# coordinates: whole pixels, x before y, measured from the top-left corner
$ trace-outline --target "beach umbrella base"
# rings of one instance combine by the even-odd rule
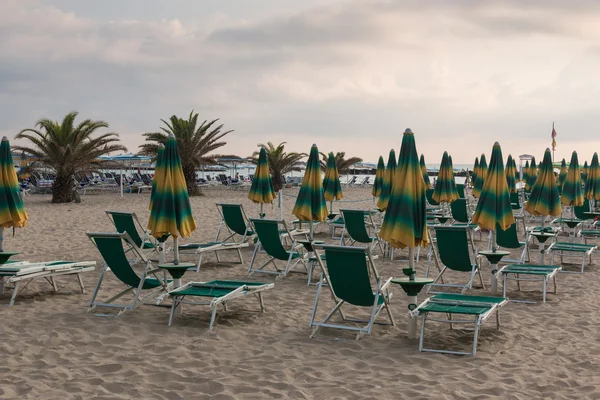
[[[491,251],[482,251],[477,254],[484,256],[487,259],[491,266],[491,279],[490,283],[491,289],[491,294],[496,295],[498,291],[498,281],[497,276],[498,264],[503,257],[510,255],[510,252],[504,251],[495,250]]]
[[[9,259],[11,257],[15,255],[19,254],[19,252],[13,252],[3,251],[1,252],[0,253],[0,265],[3,264],[5,264]]]

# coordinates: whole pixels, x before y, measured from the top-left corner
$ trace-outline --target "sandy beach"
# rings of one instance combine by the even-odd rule
[[[79,293],[75,277],[58,277],[59,293],[53,293],[50,286],[41,280],[32,283],[12,308],[1,308],[0,343],[0,399],[266,399],[270,398],[301,399],[533,399],[542,398],[563,399],[600,398],[600,342],[598,334],[600,301],[597,259],[583,275],[559,274],[557,295],[549,294],[548,304],[509,304],[500,311],[501,331],[490,321],[481,331],[477,357],[418,353],[418,341],[406,339],[406,298],[400,287],[393,287],[392,311],[399,326],[375,326],[371,335],[355,342],[353,333],[327,330],[312,340],[308,324],[316,289],[306,285],[306,276],[298,273],[276,282],[272,276],[255,276],[250,279],[275,283],[275,288],[263,294],[267,313],[247,313],[257,308],[253,298],[232,303],[229,312],[222,315],[212,333],[208,331],[209,315],[207,307],[187,306],[171,327],[167,327],[169,308],[145,306],[112,319],[85,312],[103,260],[84,232],[115,230],[103,210],[135,211],[145,225],[149,216],[147,194],[129,194],[122,198],[115,194],[85,195],[81,204],[51,204],[49,195],[32,195],[24,199],[29,218],[28,227],[7,235],[5,249],[21,252],[19,258],[34,261],[57,260],[96,260],[97,270],[83,275],[88,294]],[[213,241],[220,220],[215,202],[242,203],[250,216],[257,216],[259,207],[247,200],[245,191],[205,190],[205,196],[190,199],[199,229],[183,242]],[[183,281],[206,281],[214,279],[246,279],[252,248],[244,249],[244,264],[235,264],[236,253],[222,253],[225,262],[216,263],[213,254],[206,256],[200,273],[188,272]],[[472,332],[450,331],[446,325],[430,324],[426,333],[429,344],[439,347],[462,345],[468,350],[472,340]],[[340,204],[347,208],[373,208],[368,189],[347,189],[344,200],[364,200]],[[382,277],[401,276],[404,261],[379,258],[376,263]],[[533,297],[541,301],[541,283],[523,285],[535,293],[520,294],[512,283],[508,296],[516,298]],[[110,273],[103,288],[114,292],[122,285]],[[291,222],[294,198],[285,196],[285,218]],[[317,231],[317,238],[333,242],[322,225]],[[277,207],[265,206],[267,217],[278,217]],[[422,258],[417,270],[419,276],[424,276],[425,262]],[[480,249],[487,247],[487,233],[482,241],[475,242]],[[7,290],[0,302],[7,305],[11,290]],[[489,284],[489,267],[484,267],[484,278]],[[298,189],[285,189],[288,194],[295,195]],[[476,288],[471,293],[490,294]]]

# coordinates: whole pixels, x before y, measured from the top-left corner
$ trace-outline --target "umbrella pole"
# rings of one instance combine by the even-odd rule
[[[417,336],[417,318],[411,314],[409,317],[407,331],[407,335],[409,339],[415,339]],[[409,246],[408,253],[408,259],[409,267],[412,271],[409,276],[409,280],[415,280],[414,257],[414,248]],[[413,296],[407,296],[408,306],[408,310],[413,310],[417,305],[417,295]]]
[[[495,295],[496,294],[498,289],[497,272],[497,264],[491,264],[491,293]],[[496,252],[497,248],[496,241],[496,230],[492,230],[492,252]]]
[[[123,171],[124,170],[120,169],[120,196],[123,197]]]
[[[262,220],[264,217],[263,208],[264,204],[262,203],[260,203],[260,211],[259,216]]]
[[[0,227],[0,252],[4,252],[4,232],[5,228],[4,227]]]
[[[282,200],[282,189],[280,189],[280,191],[278,193],[278,201],[280,212],[280,220],[283,220]]]

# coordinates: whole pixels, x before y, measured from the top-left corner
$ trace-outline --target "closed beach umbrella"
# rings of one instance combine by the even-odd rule
[[[28,219],[28,216],[24,208],[23,202],[11,152],[9,141],[6,137],[3,137],[0,146],[0,252],[4,252],[3,240],[5,228],[11,228],[24,227]]]
[[[335,200],[339,200],[343,198],[342,190],[339,178],[339,175],[335,158],[333,153],[331,151],[329,154],[325,176],[323,182],[323,188],[325,200],[330,202],[330,209],[332,209],[332,202]]]
[[[162,160],[159,168],[155,169],[155,191],[152,202],[152,207],[148,224],[148,228],[154,237],[160,238],[170,235],[174,237],[174,265],[179,263],[178,236],[189,237],[196,228],[196,224],[192,214],[188,193],[177,147],[177,142],[173,134],[169,134],[166,142]]]
[[[312,225],[313,221],[325,221],[328,214],[323,190],[320,165],[319,154],[316,144],[312,144],[310,153],[303,179],[295,205],[292,212],[300,221],[310,221],[310,235],[312,241]]]
[[[513,157],[512,162],[512,169],[514,173],[515,178],[515,182],[518,182],[519,180],[519,172],[516,163],[515,159]]]
[[[382,156],[380,156],[378,162],[377,166],[375,179],[373,187],[372,192],[373,197],[379,197],[381,192],[385,173],[385,165],[384,160]]]
[[[453,164],[452,157],[451,155],[448,156],[450,167],[451,175],[451,179],[452,185],[457,192],[458,194],[456,183]]]
[[[534,157],[532,157],[529,168],[527,181],[525,183],[525,190],[530,191],[531,191],[536,182],[538,173],[538,167]]]
[[[587,161],[585,161],[583,167],[581,171],[581,176],[583,183],[584,184],[585,184],[587,180],[588,170],[589,169]]]
[[[157,178],[157,174],[162,173],[163,169],[161,167],[162,160],[164,156],[164,145],[160,144],[157,151],[157,157],[155,163],[155,171],[154,176],[152,181],[152,185],[150,197],[149,208],[150,212],[152,209],[153,199],[155,194],[156,188],[156,182],[161,178]]]
[[[588,169],[588,171],[585,188],[585,197],[590,200],[594,203],[600,199],[600,167],[598,159],[598,154],[594,153],[591,163]]]
[[[265,203],[271,203],[276,196],[272,185],[272,181],[269,168],[267,154],[265,148],[261,146],[258,162],[250,189],[248,193],[248,198],[255,203],[260,204],[260,218],[264,218],[263,207]]]
[[[444,151],[438,174],[432,198],[439,203],[443,202],[447,203],[451,203],[459,198],[455,183],[453,181],[453,173],[449,158],[448,153]]]
[[[392,148],[390,151],[383,182],[381,192],[377,203],[377,207],[381,210],[386,210],[388,203],[389,199],[391,195],[394,178],[396,172],[397,166],[395,152]]]
[[[571,158],[561,194],[561,205],[575,207],[582,206],[584,203],[584,195],[582,185],[580,170],[577,153],[574,151]]]
[[[423,176],[424,181],[426,186],[426,189],[431,189],[432,187],[428,173],[424,157],[423,153],[420,157],[420,166]]]
[[[476,197],[480,197],[481,192],[483,188],[484,183],[488,170],[487,162],[486,159],[485,154],[482,154],[479,161],[479,169],[472,193]]]
[[[565,181],[567,174],[567,170],[566,161],[563,157],[561,164],[561,166],[558,178],[557,183],[558,186],[562,187]]]
[[[513,168],[513,164],[514,160],[510,154],[507,159],[506,167],[505,170],[505,174],[507,183],[507,187],[509,192],[516,192],[516,187],[515,174]]]
[[[525,209],[532,215],[545,217],[549,215],[557,217],[562,212],[558,190],[554,175],[552,163],[552,159],[550,149],[546,149],[540,170],[530,195],[525,205]]]
[[[474,186],[476,181],[476,179],[479,169],[479,158],[477,157],[476,156],[475,160],[471,176],[471,186]]]

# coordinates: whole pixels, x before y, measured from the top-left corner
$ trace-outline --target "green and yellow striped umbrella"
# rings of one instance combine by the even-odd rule
[[[600,199],[600,167],[598,159],[598,154],[594,153],[591,163],[589,167],[585,187],[585,197],[590,200],[599,201]]]
[[[312,144],[310,153],[303,179],[295,205],[292,212],[300,221],[307,221],[311,222],[311,227],[313,221],[325,221],[328,214],[322,184],[321,172],[319,154],[316,144]]]
[[[382,156],[380,156],[378,162],[377,166],[375,179],[373,187],[372,192],[373,197],[379,197],[381,192],[384,178],[385,174],[385,165],[384,160]]]
[[[524,189],[525,185],[529,178],[529,161],[526,161],[525,165],[522,170],[522,179],[523,187]]]
[[[331,202],[335,200],[339,200],[343,198],[343,195],[341,186],[336,162],[334,154],[330,151],[328,158],[327,166],[324,179],[323,180],[323,188],[325,200]]]
[[[532,157],[529,167],[529,169],[526,182],[525,183],[525,190],[528,191],[532,191],[533,187],[535,184],[537,179],[538,171],[538,167],[534,157]]]
[[[423,176],[424,181],[426,186],[426,189],[431,189],[432,187],[428,173],[423,153],[420,157],[420,166]]]
[[[513,169],[514,161],[511,154],[510,156],[510,153],[507,159],[505,171],[506,178],[508,191],[513,193],[516,192],[516,188],[515,173]]]
[[[531,214],[537,216],[558,216],[562,211],[558,189],[554,175],[552,160],[550,149],[546,149],[540,170],[530,195],[525,205],[525,209]]]
[[[581,171],[581,178],[583,182],[584,186],[587,180],[588,172],[589,169],[587,161],[585,161],[583,167]]]
[[[392,188],[397,167],[397,163],[394,149],[390,150],[390,151],[387,165],[379,198],[377,203],[377,207],[381,210],[386,210],[392,192]]]
[[[474,186],[472,193],[474,197],[480,197],[488,170],[487,162],[486,159],[485,154],[482,154],[479,161],[479,168]]]
[[[471,175],[471,186],[474,187],[479,169],[479,159],[480,158],[476,157]]]
[[[3,244],[4,228],[20,228],[25,226],[28,219],[28,216],[25,210],[15,169],[9,142],[7,138],[3,136],[0,146],[0,252],[4,252]]]
[[[448,153],[444,151],[437,177],[436,183],[432,197],[436,202],[440,203],[442,202],[451,203],[460,197],[459,196],[454,180],[453,172]]]
[[[492,154],[483,187],[472,219],[472,223],[477,224],[482,228],[495,231],[498,226],[503,230],[508,229],[515,221],[512,211],[511,204],[503,162],[501,147],[497,141],[493,147]]]
[[[259,215],[262,219],[264,217],[263,208],[264,204],[272,202],[276,195],[272,185],[272,181],[269,168],[267,154],[265,148],[261,147],[259,154],[258,162],[250,189],[248,193],[248,198],[255,203],[260,204],[260,211]]]
[[[452,185],[454,189],[458,193],[457,187],[456,185],[456,181],[454,173],[454,169],[453,165],[452,156],[450,155],[448,156],[450,167],[451,175],[451,179]],[[459,196],[460,198],[460,195]]]
[[[563,157],[561,164],[561,166],[558,178],[557,183],[558,186],[562,187],[565,181],[567,174],[567,170],[566,161]]]
[[[518,169],[514,158],[513,157],[512,164],[512,169],[514,173],[515,181],[515,182],[519,182],[520,178]]]
[[[425,194],[426,188],[419,162],[414,136],[411,130],[407,129],[404,133],[400,153],[398,169],[394,177],[393,189],[379,234],[381,238],[389,242],[393,248],[413,248],[419,246],[425,247],[430,243],[426,223],[426,198]],[[411,267],[414,262],[414,258],[409,251],[409,260]]]
[[[152,201],[152,207],[148,224],[148,228],[154,237],[160,238],[170,235],[175,239],[180,236],[188,238],[196,228],[196,223],[193,217],[187,189],[175,138],[171,133],[166,141],[164,152],[160,165],[155,170],[155,192]],[[178,261],[176,252],[174,261]]]
[[[577,153],[573,151],[571,159],[563,186],[561,196],[561,203],[565,206],[582,206],[584,203],[584,195],[582,185],[580,170]]]
[[[156,182],[161,178],[157,178],[156,175],[162,173],[163,169],[161,166],[162,160],[164,156],[164,145],[159,144],[157,152],[157,155],[155,163],[155,173],[153,178],[151,192],[150,196],[149,209],[151,212],[154,197],[156,190]]]

